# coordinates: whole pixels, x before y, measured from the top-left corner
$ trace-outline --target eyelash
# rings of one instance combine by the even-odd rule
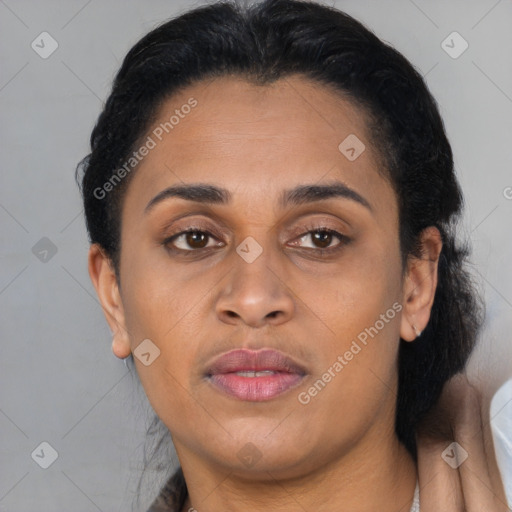
[[[350,239],[346,236],[333,229],[323,226],[306,226],[307,231],[303,232],[294,238],[294,240],[300,240],[309,235],[320,232],[332,235],[338,239],[339,243],[333,247],[306,249],[309,251],[313,251],[319,254],[331,254],[338,251],[345,245],[350,242]],[[207,247],[196,249],[181,249],[174,247],[169,247],[175,240],[189,233],[198,233],[206,235],[208,239],[217,238],[217,237],[206,229],[199,227],[190,226],[189,228],[174,234],[166,238],[161,244],[166,247],[168,251],[187,255],[191,255],[200,251],[213,249],[215,247]]]

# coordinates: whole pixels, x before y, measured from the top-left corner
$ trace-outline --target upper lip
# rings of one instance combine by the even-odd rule
[[[281,352],[271,349],[261,349],[257,351],[246,349],[235,349],[216,357],[208,367],[206,372],[208,376],[219,374],[231,373],[241,371],[263,371],[267,370],[300,374],[304,376],[306,372],[303,367]]]

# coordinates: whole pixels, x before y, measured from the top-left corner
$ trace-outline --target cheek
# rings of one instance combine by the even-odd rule
[[[326,372],[337,360],[338,356],[342,356],[343,374],[344,386],[349,386],[355,394],[342,392],[343,397],[359,396],[367,391],[372,394],[372,388],[381,386],[383,382],[393,388],[396,371],[396,359],[399,343],[401,301],[401,271],[398,247],[391,244],[387,247],[379,246],[372,247],[368,244],[363,250],[355,252],[353,257],[326,281],[321,293],[311,293],[307,298],[329,329],[323,343],[317,348],[323,352],[321,359]]]
[[[132,343],[141,337],[155,338],[155,343],[165,344],[165,340],[169,337],[176,337],[176,333],[195,325],[193,320],[210,287],[205,279],[198,279],[183,271],[180,266],[172,265],[161,256],[154,258],[149,250],[145,258],[134,258],[124,279],[123,293],[123,301],[126,323],[132,338]]]
[[[339,436],[340,424],[348,437],[356,439],[381,411],[388,410],[392,413],[396,397],[397,356],[399,343],[400,309],[400,268],[391,261],[379,260],[375,258],[370,263],[362,261],[346,270],[333,275],[325,291],[309,298],[329,328],[328,335],[322,338],[318,344],[319,361],[318,370],[302,391],[301,401],[311,420],[324,425],[323,435],[335,441]]]
[[[185,280],[182,272],[171,271],[169,267],[164,269],[145,261],[134,261],[123,281],[123,302],[126,326],[128,331],[132,351],[136,351],[142,340],[149,339],[157,348],[159,355],[150,366],[145,366],[135,357],[138,374],[150,401],[156,410],[159,403],[173,404],[180,399],[180,390],[187,387],[187,377],[194,363],[201,340],[201,328],[204,324],[204,318],[199,318],[200,312],[204,307],[204,301],[208,300],[208,287],[200,280]]]
[[[335,332],[355,335],[366,327],[373,325],[400,297],[401,281],[400,261],[397,249],[393,245],[387,246],[373,244],[373,248],[369,243],[358,248],[338,266],[320,280],[315,288],[303,289],[304,294],[307,294],[307,301],[319,311],[322,317],[328,319],[328,325],[332,325]]]
[[[134,357],[140,381],[153,408],[166,425],[174,425],[179,410],[180,423],[188,424],[196,421],[193,408],[190,407],[190,395],[188,391],[188,379],[195,362],[200,345],[200,328],[204,324],[198,316],[203,300],[207,300],[204,287],[199,283],[180,280],[180,276],[168,272],[166,277],[154,267],[146,265],[142,274],[134,271],[129,279],[130,283],[126,288],[128,297],[125,306],[126,322],[133,351],[143,339],[150,339],[159,351],[158,357],[147,367]]]

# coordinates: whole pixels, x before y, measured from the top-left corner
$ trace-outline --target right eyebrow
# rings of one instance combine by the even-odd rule
[[[173,185],[163,190],[150,200],[146,206],[144,212],[147,213],[157,204],[171,197],[178,197],[186,200],[204,203],[219,204],[226,204],[231,200],[231,195],[228,190],[204,183],[192,184]]]

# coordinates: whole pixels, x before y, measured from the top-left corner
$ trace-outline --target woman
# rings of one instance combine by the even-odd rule
[[[135,355],[136,370],[153,409],[170,432],[181,466],[150,510],[304,510],[397,511],[420,510],[442,510],[439,505],[470,506],[459,486],[458,467],[469,467],[463,445],[442,444],[428,425],[445,383],[463,369],[476,340],[482,312],[464,265],[466,252],[456,244],[455,225],[463,199],[454,173],[452,154],[436,105],[421,77],[405,59],[352,18],[330,7],[292,0],[268,0],[247,9],[227,2],[196,9],[160,26],[137,43],[126,56],[91,138],[91,153],[82,163],[81,183],[90,242],[89,271],[113,334],[113,353],[122,359]],[[470,499],[487,510],[505,510],[500,482],[485,470],[477,474],[487,490]],[[419,461],[416,434],[423,429],[423,464]],[[467,409],[479,416],[471,394]],[[447,480],[455,486],[439,491]]]

